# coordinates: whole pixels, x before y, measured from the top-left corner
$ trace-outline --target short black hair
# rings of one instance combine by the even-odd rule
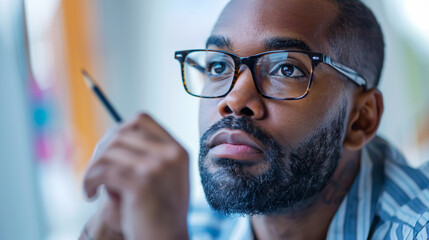
[[[368,82],[368,88],[377,87],[379,83],[384,61],[384,47],[385,45],[382,30],[376,18],[370,9],[363,3],[357,0],[334,0],[337,2],[339,11],[336,18],[329,27],[327,35],[327,39],[335,55],[336,61],[353,69],[362,75]]]

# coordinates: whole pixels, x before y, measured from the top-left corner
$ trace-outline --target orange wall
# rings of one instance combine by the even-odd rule
[[[69,91],[71,111],[71,118],[73,136],[72,153],[72,160],[78,172],[82,172],[86,165],[99,138],[96,114],[94,101],[94,97],[91,92],[84,83],[80,72],[82,68],[92,70],[90,42],[92,36],[89,22],[93,20],[88,16],[89,6],[88,1],[82,0],[63,0],[62,5],[65,41],[66,67],[66,71],[68,71]]]

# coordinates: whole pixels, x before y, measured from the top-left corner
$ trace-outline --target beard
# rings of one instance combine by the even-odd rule
[[[251,117],[244,117],[236,118],[229,116],[222,119],[210,127],[203,135],[200,140],[199,168],[202,184],[207,201],[213,209],[227,215],[231,214],[252,215],[273,214],[294,211],[308,207],[314,200],[327,184],[337,167],[341,154],[344,124],[346,115],[346,104],[329,124],[316,130],[313,135],[304,142],[300,143],[297,147],[287,149],[287,153],[277,141],[270,134],[255,126]],[[232,159],[222,158],[207,159],[209,149],[208,140],[219,130],[224,128],[243,131],[259,141],[264,147],[264,162],[269,168],[259,175],[252,174],[244,169],[249,168],[249,163]],[[218,166],[215,170],[209,171],[208,165],[214,165]]]

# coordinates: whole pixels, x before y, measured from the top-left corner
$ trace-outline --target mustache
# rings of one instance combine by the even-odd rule
[[[263,130],[255,124],[251,117],[246,116],[238,118],[232,116],[228,116],[223,118],[214,124],[207,130],[205,132],[201,137],[200,142],[201,148],[206,148],[209,140],[215,133],[221,129],[239,130],[243,131],[260,142],[263,146],[267,147],[272,146],[279,146],[272,135],[267,132]]]

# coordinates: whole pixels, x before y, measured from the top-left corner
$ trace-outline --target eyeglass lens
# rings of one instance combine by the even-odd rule
[[[253,76],[258,89],[266,96],[278,98],[295,98],[303,96],[307,91],[311,79],[312,71],[312,62],[310,58],[307,54],[296,52],[277,52],[263,55],[258,59],[253,70]],[[188,54],[185,59],[184,64],[184,74],[186,87],[189,93],[199,96],[206,97],[216,97],[221,96],[227,93],[231,87],[234,80],[234,74],[236,67],[233,58],[229,55],[221,52],[201,51],[196,51]]]

